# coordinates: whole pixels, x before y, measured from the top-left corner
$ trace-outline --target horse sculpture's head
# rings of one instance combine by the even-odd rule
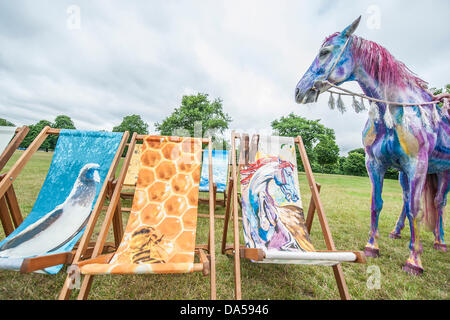
[[[293,166],[288,162],[278,159],[278,170],[276,170],[274,176],[274,180],[277,185],[281,190],[285,196],[286,200],[289,201],[296,202],[299,198],[299,197],[295,183]]]
[[[298,83],[295,90],[295,98],[296,102],[305,104],[317,101],[319,94],[327,90],[330,87],[321,82],[327,80],[332,83],[338,85],[346,81],[352,80],[354,65],[349,43],[352,35],[358,26],[361,18],[361,16],[340,33],[336,33],[326,38],[320,49],[318,54],[310,67]]]

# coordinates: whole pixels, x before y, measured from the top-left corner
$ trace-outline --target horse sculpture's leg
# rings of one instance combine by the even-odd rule
[[[401,185],[403,192],[403,206],[402,211],[397,221],[396,225],[394,229],[390,234],[389,237],[393,239],[400,239],[401,237],[401,230],[404,228],[405,222],[409,207],[409,187],[408,178],[406,174],[402,172],[400,172],[399,177],[399,181]]]
[[[411,238],[409,247],[410,249],[410,255],[403,268],[404,271],[416,275],[423,273],[423,269],[420,257],[422,250],[422,246],[420,240],[420,220],[418,216],[420,209],[422,194],[425,182],[428,165],[428,159],[425,157],[418,157],[418,159],[425,158],[425,160],[418,161],[414,172],[408,175],[409,181],[409,190],[410,194],[409,211],[407,215],[410,224]]]
[[[383,203],[381,195],[382,194],[383,182],[384,175],[386,170],[382,168],[373,161],[367,162],[367,167],[372,186],[371,214],[371,228],[369,234],[369,238],[368,242],[365,247],[364,252],[366,256],[373,257],[377,257],[380,255],[377,240],[379,234],[378,231],[378,227],[379,215],[382,209]]]
[[[447,248],[444,240],[444,236],[443,215],[447,200],[447,195],[450,189],[450,171],[446,171],[438,175],[438,182],[437,193],[434,201],[437,209],[438,209],[438,215],[436,218],[436,225],[433,231],[435,238],[434,248],[441,251],[446,252]]]

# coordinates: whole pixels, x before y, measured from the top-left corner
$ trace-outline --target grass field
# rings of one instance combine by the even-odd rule
[[[402,207],[401,192],[398,182],[394,180],[386,180],[383,194],[384,206],[380,219],[380,243],[381,257],[377,259],[368,258],[367,265],[353,264],[344,264],[343,268],[349,291],[353,299],[449,299],[450,285],[450,253],[437,252],[433,248],[433,233],[422,231],[421,237],[424,250],[422,257],[425,273],[419,277],[409,276],[400,269],[408,256],[409,226],[405,227],[402,240],[393,240],[387,237],[393,227]],[[331,267],[283,265],[263,265],[242,261],[242,290],[244,299],[340,299]],[[315,179],[322,185],[321,196],[336,247],[341,250],[347,249],[362,250],[367,240],[370,221],[370,184],[368,178],[317,174]],[[209,299],[209,278],[197,273],[184,275],[141,275],[99,276],[95,277],[89,299]],[[0,271],[0,299],[55,299],[61,289],[66,273],[66,267],[57,275],[25,274],[9,271]],[[44,179],[51,160],[51,153],[37,152],[16,181],[15,186],[22,212],[24,216],[31,210]],[[220,254],[220,244],[223,227],[223,220],[217,219],[215,224],[217,261],[217,299],[233,299],[233,259]],[[366,283],[370,275],[367,268],[374,265],[379,267],[381,274],[381,289],[369,289]],[[326,250],[321,233],[318,219],[314,220],[311,237],[317,249]],[[300,186],[306,213],[310,196],[305,175],[300,173]],[[207,238],[208,219],[201,219],[197,233],[198,242],[205,243]],[[5,169],[9,168],[21,153],[17,151]],[[207,205],[200,205],[199,212],[207,213]],[[450,229],[447,224],[445,231],[447,240]],[[217,214],[223,214],[224,210],[218,207]],[[125,225],[128,217],[125,213],[123,219]],[[2,232],[0,239],[5,238]],[[229,236],[229,243],[233,239]]]

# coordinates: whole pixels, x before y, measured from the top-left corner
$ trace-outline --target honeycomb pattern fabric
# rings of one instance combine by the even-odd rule
[[[124,185],[129,186],[135,186],[137,181],[140,165],[140,156],[142,152],[142,144],[136,144],[132,156],[130,160],[130,164],[125,178],[124,181]]]
[[[81,273],[86,274],[116,274],[139,273],[185,273],[193,271],[197,216],[198,194],[202,153],[202,144],[201,139],[191,138],[175,138],[155,136],[146,136],[143,143],[140,159],[140,166],[134,199],[128,223],[121,243],[117,251],[108,264],[87,264],[80,267]]]

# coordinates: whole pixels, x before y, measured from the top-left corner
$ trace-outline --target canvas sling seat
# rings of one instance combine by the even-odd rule
[[[232,179],[236,182],[238,167],[240,185],[242,209],[242,224],[245,246],[239,245],[239,225],[238,218],[237,189],[233,188],[234,245],[230,246],[225,243],[228,222],[230,218],[229,208],[226,213],[225,226],[222,247],[222,253],[235,255],[235,274],[236,298],[240,299],[240,258],[247,258],[257,263],[298,264],[333,266],[342,298],[349,298],[348,293],[340,266],[340,262],[366,262],[363,253],[358,251],[336,251],[320,201],[318,186],[315,182],[301,137],[296,138],[254,135],[250,138],[247,134],[239,135],[232,133]],[[296,154],[296,143],[299,149],[312,194],[312,198],[309,208],[308,215],[305,219],[299,185]],[[309,234],[313,216],[315,210],[317,210],[328,251],[317,251],[311,242]],[[236,164],[235,149],[235,142],[240,138],[239,164]]]
[[[143,141],[135,191],[131,210],[122,240],[115,252],[102,255],[93,255],[91,259],[74,261],[81,275],[85,276],[78,298],[87,298],[93,275],[112,274],[162,274],[200,272],[211,277],[211,298],[215,298],[214,217],[214,209],[211,200],[210,207],[209,241],[206,245],[196,245],[197,214],[201,164],[202,160],[202,143],[208,143],[209,159],[211,159],[212,148],[210,139],[141,135],[134,135],[129,145],[129,149],[116,185],[94,252],[100,252],[111,220],[119,202],[119,197],[132,156],[136,141]],[[64,287],[60,295],[60,299],[68,298],[70,291]],[[210,161],[209,171],[212,176],[212,162]],[[208,189],[212,190],[212,178]],[[195,262],[195,255],[200,262]],[[212,201],[212,191],[210,195]]]
[[[35,271],[50,274],[57,274],[64,263],[69,262],[74,247],[83,233],[93,210],[98,211],[104,198],[106,182],[115,169],[128,134],[119,133],[57,129],[45,127],[38,136],[9,171],[0,183],[0,197],[4,195],[26,163],[50,134],[59,135],[49,170],[32,209],[20,225],[0,243],[0,269],[15,270],[25,272]]]

